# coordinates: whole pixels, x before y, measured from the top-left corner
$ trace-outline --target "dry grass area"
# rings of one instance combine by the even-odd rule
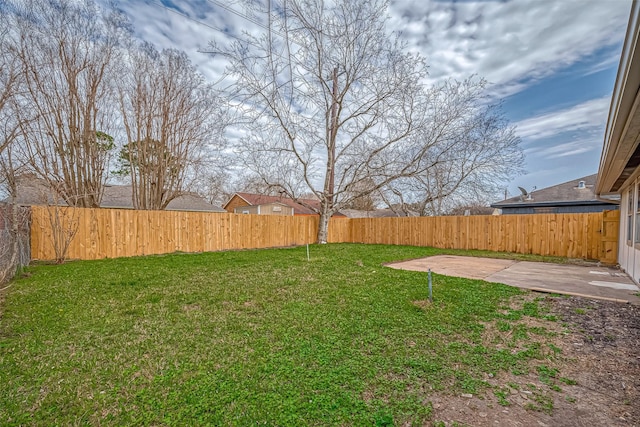
[[[640,409],[634,404],[640,397],[640,307],[636,305],[584,299],[575,297],[544,297],[529,294],[512,298],[512,308],[540,297],[540,306],[548,310],[547,320],[536,317],[524,317],[507,327],[502,320],[487,323],[483,338],[486,345],[509,346],[509,340],[520,330],[534,331],[528,339],[547,347],[543,365],[538,358],[528,361],[527,372],[514,372],[504,371],[485,379],[493,387],[479,395],[463,395],[439,394],[433,398],[434,417],[440,426],[583,426],[587,425],[626,426],[640,425]]]

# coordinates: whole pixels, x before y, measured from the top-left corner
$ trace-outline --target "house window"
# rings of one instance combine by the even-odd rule
[[[635,243],[638,244],[640,243],[640,185],[636,185],[636,193],[635,208],[636,206],[635,213]]]
[[[249,211],[248,210],[244,210],[243,209],[242,214],[249,214]]]
[[[633,195],[633,190],[634,189],[630,188],[627,193],[627,240],[627,245],[631,246],[633,235],[633,214],[634,210]]]

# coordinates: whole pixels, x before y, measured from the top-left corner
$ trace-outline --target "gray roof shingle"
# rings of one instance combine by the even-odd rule
[[[33,205],[53,204],[66,205],[59,197],[57,201],[44,181],[31,175],[18,178],[17,187],[17,203],[24,206]],[[101,208],[114,208],[133,209],[132,194],[132,188],[128,185],[106,185],[101,203]],[[227,213],[220,207],[211,204],[195,193],[185,193],[170,202],[166,210],[195,211]]]
[[[521,207],[534,206],[567,205],[572,204],[580,205],[589,204],[606,204],[607,202],[598,199],[595,194],[595,185],[598,174],[593,174],[549,187],[533,191],[529,193],[530,197],[517,196],[498,202],[491,204],[491,207],[497,208],[523,206]],[[584,181],[584,187],[580,188],[579,182]]]

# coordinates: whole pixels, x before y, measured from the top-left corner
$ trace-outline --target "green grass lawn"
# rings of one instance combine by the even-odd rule
[[[427,274],[382,268],[381,263],[444,253],[436,249],[377,245],[335,244],[311,247],[311,262],[307,262],[305,248],[157,256],[33,266],[7,290],[0,321],[0,425],[387,425],[422,424],[432,421],[430,397],[433,393],[488,393],[487,374],[528,371],[531,361],[548,357],[542,344],[514,322],[525,316],[543,316],[539,302],[527,302],[522,309],[508,309],[510,298],[523,293],[515,288],[478,281],[434,275],[434,304],[427,304]],[[483,332],[490,321],[498,325],[499,336],[488,344]]]

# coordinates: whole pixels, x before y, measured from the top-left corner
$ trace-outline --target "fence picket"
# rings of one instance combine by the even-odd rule
[[[463,217],[367,218],[335,218],[331,220],[328,236],[328,242],[381,243],[449,248],[515,252],[600,260],[607,263],[615,263],[617,259],[619,211],[608,211],[603,213],[518,215]],[[140,211],[117,209],[78,209],[72,216],[78,220],[78,232],[70,245],[68,257],[72,259],[93,259],[168,253],[179,251],[194,252],[291,246],[315,242],[318,218],[314,216],[267,216],[218,213],[163,211]],[[51,241],[52,231],[46,207],[32,206],[31,243],[32,259],[49,260],[56,258]]]

